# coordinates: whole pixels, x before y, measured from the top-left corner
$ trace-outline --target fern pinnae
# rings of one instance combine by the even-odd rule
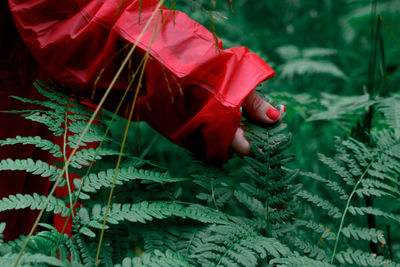
[[[348,194],[346,192],[343,187],[336,182],[328,179],[326,179],[314,173],[308,172],[300,172],[300,175],[303,176],[310,178],[314,180],[319,181],[325,183],[327,187],[329,187],[333,191],[339,194],[341,199],[346,199],[348,198]]]
[[[312,258],[315,258],[316,260],[325,261],[328,257],[324,251],[316,245],[299,238],[296,236],[292,236],[288,235],[284,237],[286,240],[300,251],[300,250],[305,254]]]
[[[11,195],[0,200],[0,212],[7,210],[16,209],[20,209],[29,208],[33,210],[39,210],[41,209],[58,214],[60,214],[64,217],[68,215],[69,210],[63,201],[57,198],[53,197],[49,198],[49,202],[46,206],[44,200],[48,197],[44,196],[41,196],[36,193],[32,195],[28,194],[23,194]]]
[[[19,144],[28,145],[33,145],[52,154],[55,157],[62,157],[62,154],[60,146],[55,144],[49,140],[43,139],[39,136],[31,136],[25,137],[17,136],[14,138],[8,138],[5,140],[0,140],[0,146]]]
[[[332,216],[334,218],[339,218],[343,216],[343,215],[339,210],[339,208],[333,205],[333,204],[317,195],[314,195],[308,191],[302,190],[298,192],[297,196],[301,197],[319,207],[328,211],[328,215]]]
[[[321,234],[321,238],[328,240],[335,240],[335,234],[331,232],[329,228],[320,224],[317,223],[311,220],[308,221],[299,219],[294,223],[296,225],[305,227],[313,231],[314,232]]]
[[[390,219],[397,222],[398,223],[400,223],[400,216],[396,214],[392,214],[387,212],[382,211],[381,209],[370,207],[365,207],[349,206],[349,207],[348,211],[353,215],[363,215],[368,214],[376,216],[379,216]]]
[[[383,231],[378,229],[372,228],[364,228],[353,226],[351,223],[347,226],[342,228],[342,231],[343,235],[349,238],[352,237],[357,240],[362,239],[362,240],[371,241],[375,243],[379,243],[383,245],[386,244],[386,240],[385,240]]]
[[[332,169],[339,177],[343,178],[343,179],[348,185],[352,186],[355,184],[353,178],[346,169],[342,166],[340,164],[338,161],[319,153],[318,154],[319,160]]]
[[[400,264],[395,263],[388,260],[385,260],[384,257],[374,254],[366,252],[364,252],[360,250],[354,250],[349,248],[347,251],[338,253],[336,256],[336,258],[340,263],[345,264],[351,264],[353,265],[354,263],[360,266],[376,266],[395,267],[399,267],[400,265]]]
[[[48,177],[50,181],[54,181],[60,175],[61,171],[58,167],[49,164],[40,160],[33,161],[33,160],[29,158],[27,159],[15,159],[17,160],[10,159],[0,160],[0,171],[15,170],[19,170],[29,172],[36,175],[40,175],[43,177]],[[64,185],[62,181],[59,185],[60,186]]]

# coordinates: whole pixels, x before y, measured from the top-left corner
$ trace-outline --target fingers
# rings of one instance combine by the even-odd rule
[[[236,154],[241,157],[248,156],[249,156],[252,154],[249,141],[247,139],[244,134],[244,133],[243,129],[239,128],[238,128],[236,132],[233,140],[231,144],[231,147]]]
[[[286,109],[285,107],[281,105],[279,110],[275,108],[270,104],[263,99],[257,94],[254,91],[247,96],[242,105],[244,111],[248,114],[254,119],[262,123],[272,124],[278,121],[282,116]]]
[[[286,106],[280,105],[276,108],[264,100],[257,94],[253,91],[245,100],[242,105],[244,111],[254,119],[262,123],[268,124],[272,124],[277,122],[283,118],[286,111]],[[237,154],[241,157],[247,156],[251,156],[252,154],[249,142],[245,136],[242,128],[238,128],[236,132],[233,140],[231,144],[231,147],[234,151]]]

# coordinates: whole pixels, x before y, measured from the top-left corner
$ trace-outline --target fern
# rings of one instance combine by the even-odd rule
[[[357,240],[362,239],[362,240],[371,241],[375,243],[386,244],[383,231],[381,230],[366,228],[362,228],[356,227],[351,224],[342,229],[342,233],[348,238],[353,238]]]
[[[57,179],[61,172],[60,169],[53,165],[49,165],[49,164],[40,160],[35,161],[31,159],[20,159],[14,160],[10,159],[0,160],[0,171],[11,170],[19,170],[28,172],[36,175],[40,175],[43,177],[49,177],[49,181],[53,181]],[[62,183],[59,185],[61,186],[64,184]]]
[[[328,215],[336,219],[341,217],[342,213],[340,212],[338,207],[334,206],[333,204],[317,195],[313,195],[309,192],[303,190],[298,193],[298,197],[304,198],[304,199],[321,208],[328,211]]]
[[[32,194],[34,195],[24,194],[11,195],[8,197],[0,200],[0,212],[7,210],[29,208],[33,210],[38,210],[42,209],[45,205],[47,197],[45,196],[41,196],[36,193]],[[56,197],[51,197],[45,211],[50,211],[56,214],[60,214],[63,216],[67,216],[70,210],[66,206],[63,200],[55,198]]]
[[[281,68],[281,77],[292,79],[295,75],[314,74],[326,74],[341,79],[346,80],[347,76],[335,65],[328,61],[317,60],[309,59],[297,59],[299,60],[292,61],[282,65]]]
[[[1,146],[8,145],[20,144],[29,145],[34,145],[34,146],[42,149],[43,150],[49,151],[54,157],[62,157],[62,154],[60,146],[55,144],[52,142],[48,140],[43,139],[39,136],[29,137],[25,137],[17,136],[14,138],[8,138],[5,140],[0,140],[0,144]]]
[[[395,267],[400,266],[400,265],[384,259],[382,256],[378,256],[370,253],[362,252],[361,250],[357,250],[355,251],[349,248],[346,252],[342,252],[337,255],[336,258],[340,263],[348,265],[353,265],[355,264],[359,266],[391,266]]]
[[[165,252],[161,252],[156,250],[151,253],[145,253],[139,257],[130,258],[128,257],[123,259],[122,264],[115,265],[115,267],[136,267],[154,266],[177,267],[186,267],[190,266],[188,262],[180,255],[168,250]]]

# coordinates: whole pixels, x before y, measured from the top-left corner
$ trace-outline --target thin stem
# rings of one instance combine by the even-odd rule
[[[53,186],[46,200],[45,204],[40,212],[23,244],[15,262],[13,266],[16,267],[18,264],[26,247],[34,232],[42,216],[50,201],[50,199],[54,194],[56,188],[60,182],[64,174],[66,169],[70,163],[73,157],[76,153],[79,147],[96,117],[115,84],[120,76],[123,70],[127,64],[129,59],[132,55],[141,39],[149,26],[156,12],[154,12],[138,37],[136,41],[122,63],[103,96],[91,117],[81,135],[77,143],[77,145],[71,153],[65,165]],[[155,9],[158,11],[165,1],[166,0],[161,0]]]
[[[70,98],[68,101],[68,105],[65,110],[64,128],[63,141],[63,151],[64,165],[67,161],[67,153],[66,148],[67,144],[68,124],[68,110],[70,103]],[[69,198],[70,202],[70,211],[73,218],[74,218],[72,195],[72,194],[69,176],[69,170],[68,165],[65,170],[66,181],[67,185]]]
[[[338,244],[338,243],[342,229],[343,228],[344,220],[348,211],[352,198],[354,195],[358,187],[365,176],[368,172],[369,169],[374,161],[375,160],[372,160],[367,167],[363,173],[360,178],[355,185],[348,199],[343,213],[338,231],[336,237],[334,249],[332,254],[330,264],[333,264],[334,257],[335,257]]]
[[[101,248],[103,238],[105,230],[105,228],[108,216],[114,189],[120,165],[128,134],[129,128],[132,118],[134,109],[139,91],[140,84],[142,80],[146,63],[147,63],[148,56],[146,53],[145,57],[146,57],[145,63],[143,67],[137,88],[135,94],[128,119],[120,151],[118,158],[114,175],[112,184],[109,195],[102,227],[99,241],[96,256],[95,265],[98,266],[99,264],[99,259]]]
[[[113,192],[115,187],[116,179],[118,174],[119,168],[121,162],[124,149],[129,130],[129,128],[133,115],[139,93],[147,63],[152,45],[159,32],[157,30],[158,22],[157,18],[156,24],[154,28],[151,41],[147,50],[144,56],[144,63],[140,75],[134,97],[131,107],[126,128],[121,146],[120,153],[118,157],[116,168],[109,196],[104,218],[102,227],[98,246],[96,255],[95,264],[97,267],[99,264],[99,259],[102,243],[103,238],[104,236],[105,228],[111,203]],[[165,0],[161,0],[153,12],[146,25],[147,27],[150,23],[154,18],[155,14],[159,11]],[[166,17],[163,23],[168,19]],[[162,28],[163,24],[159,27]]]

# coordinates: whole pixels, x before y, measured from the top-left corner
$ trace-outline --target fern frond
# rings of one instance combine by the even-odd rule
[[[108,222],[112,224],[116,224],[120,221],[139,222],[144,223],[147,221],[151,221],[155,219],[162,219],[174,216],[182,218],[187,218],[204,223],[217,223],[224,224],[228,222],[228,220],[224,214],[200,205],[193,204],[187,205],[171,202],[148,202],[144,201],[136,204],[113,204],[110,208],[109,213]],[[92,220],[97,220],[101,221],[105,213],[105,207],[103,207],[100,214],[93,216]]]
[[[89,166],[91,161],[99,160],[103,158],[105,156],[116,156],[120,154],[120,151],[114,150],[115,149],[100,148],[98,149],[91,148],[87,149],[82,149],[76,152],[74,156],[71,161],[70,166],[73,167],[77,168],[81,168],[84,166]],[[123,153],[123,156],[127,156],[128,154]]]
[[[346,252],[340,252],[336,255],[336,259],[341,263],[346,265],[351,264],[351,265],[355,264],[359,266],[379,266],[392,267],[396,267],[400,266],[399,264],[392,262],[388,260],[384,259],[384,257],[373,254],[359,250],[355,251],[349,248]]]
[[[350,206],[349,209],[349,211],[351,214],[356,216],[359,215],[369,214],[377,216],[381,216],[385,218],[391,219],[397,222],[400,222],[400,216],[398,215],[385,212],[377,208],[369,207],[360,207]]]
[[[62,154],[60,146],[55,144],[49,140],[43,139],[39,136],[33,136],[25,137],[17,136],[14,138],[8,138],[5,140],[0,140],[0,146],[9,145],[19,144],[30,145],[34,145],[34,146],[48,151],[55,157],[62,157]]]
[[[11,97],[21,102],[25,103],[41,105],[42,106],[53,110],[56,112],[61,113],[65,112],[65,107],[50,101],[43,101],[33,100],[16,96],[13,96]]]
[[[303,57],[309,58],[318,57],[326,57],[330,56],[335,55],[337,54],[337,50],[335,49],[320,47],[310,47],[312,48],[307,48],[303,50]]]
[[[139,257],[129,258],[131,257],[124,258],[121,264],[114,265],[116,267],[146,267],[150,266],[181,267],[189,267],[190,265],[188,261],[178,254],[170,250],[163,252],[156,250],[149,253],[145,252]]]
[[[249,196],[246,194],[240,191],[236,191],[235,190],[234,195],[238,201],[245,205],[249,210],[255,214],[255,215],[263,218],[266,217],[267,211],[266,207],[257,199]]]
[[[306,267],[310,266],[315,267],[334,267],[333,265],[317,260],[312,259],[305,256],[296,255],[294,256],[287,257],[276,259],[272,259],[269,263],[273,265],[273,266],[282,267]]]
[[[293,246],[298,250],[310,257],[322,261],[328,258],[328,257],[324,251],[316,245],[308,242],[303,239],[300,238],[295,236],[286,236],[285,239]]]
[[[324,74],[332,76],[341,79],[346,80],[347,76],[337,66],[332,63],[328,61],[317,60],[311,59],[300,59],[286,63],[281,66],[281,73],[282,77],[292,79],[294,75],[317,74]]]
[[[303,226],[311,230],[316,233],[321,233],[321,238],[328,240],[335,240],[336,235],[332,232],[330,230],[328,227],[324,227],[324,226],[313,221],[307,221],[299,219],[300,220],[296,220],[295,225]]]
[[[307,121],[328,120],[332,120],[345,119],[352,120],[356,119],[358,114],[361,115],[365,108],[371,106],[375,102],[370,100],[370,95],[366,94],[359,96],[345,96],[333,95],[325,93],[322,93],[323,100],[320,101],[325,106],[327,110],[313,114],[312,116],[307,119]]]
[[[26,119],[44,124],[50,131],[52,131],[55,136],[61,136],[64,132],[63,126],[64,120],[64,116],[60,114],[55,113],[51,113],[51,115],[48,115],[44,113],[36,112],[23,117],[27,118]]]
[[[337,160],[333,159],[322,154],[318,153],[319,160],[324,163],[324,164],[330,168],[340,177],[349,185],[351,186],[355,185],[354,179],[352,175],[342,166],[341,165]]]
[[[327,187],[329,187],[332,191],[337,193],[340,195],[340,199],[346,200],[349,196],[348,195],[342,186],[340,186],[337,182],[330,180],[324,178],[314,173],[306,172],[300,172],[300,175],[310,178],[314,180],[319,181],[325,183]]]
[[[54,181],[60,176],[61,171],[58,167],[49,164],[40,160],[34,161],[30,159],[18,159],[14,160],[10,159],[0,160],[0,171],[7,171],[12,170],[10,171],[16,170],[25,171],[31,173],[35,175],[40,175],[43,177],[49,177],[49,181]],[[59,186],[63,186],[66,181],[59,183]]]
[[[393,194],[389,193],[379,189],[373,188],[360,188],[355,191],[355,192],[359,197],[368,196],[378,196],[376,197],[389,196],[398,199],[400,198],[398,197],[397,197]],[[397,193],[398,195],[398,192]]]
[[[121,185],[125,182],[135,180],[143,180],[150,181],[158,183],[171,183],[184,181],[191,180],[187,178],[172,178],[168,172],[160,172],[149,170],[139,169],[132,167],[128,167],[126,168],[121,168],[118,172],[116,180],[116,185]],[[106,188],[110,188],[112,184],[115,173],[115,169],[108,169],[108,170],[100,172],[96,174],[89,174],[86,178],[84,185],[82,187],[82,192],[93,193],[97,191],[102,187]],[[79,179],[75,179],[74,184],[79,187],[81,180]]]
[[[360,166],[364,167],[364,168],[368,166],[370,161],[372,161],[373,157],[373,156],[367,147],[362,143],[353,138],[349,138],[349,140],[342,140],[341,144],[349,150],[350,150],[353,156],[357,161]]]
[[[0,212],[7,210],[20,209],[29,208],[33,210],[41,210],[45,205],[46,200],[48,196],[41,196],[36,193],[32,195],[26,194],[21,194],[11,195],[0,200]],[[51,212],[55,214],[61,214],[63,217],[67,216],[70,211],[69,209],[62,200],[51,196],[49,203],[46,208],[46,211]]]
[[[203,236],[201,236],[199,241],[195,241],[196,247],[191,250],[190,257],[198,259],[203,266],[207,266],[211,263],[216,266],[257,266],[259,259],[263,259],[268,255],[278,258],[290,254],[290,250],[284,245],[275,239],[273,238],[268,238],[249,232],[242,228],[234,225],[226,225],[224,226],[213,226],[208,229]]]
[[[371,241],[375,243],[387,244],[386,243],[383,232],[384,231],[373,228],[362,228],[354,226],[351,224],[346,227],[345,226],[342,230],[343,235],[349,238],[353,238],[357,240],[362,239],[362,240]]]
[[[390,98],[385,98],[379,101],[378,102],[377,106],[378,106],[379,111],[383,113],[386,122],[389,126],[391,128],[396,132],[397,137],[400,137],[400,98],[392,97]]]
[[[68,103],[68,99],[66,99],[66,96],[59,91],[58,91],[51,89],[52,86],[44,81],[38,80],[33,83],[33,84],[39,93],[41,94],[48,99],[59,104],[60,105],[67,105]]]
[[[332,204],[328,201],[322,198],[317,195],[313,195],[313,194],[304,190],[302,190],[296,195],[312,203],[318,207],[320,207],[323,209],[328,211],[328,215],[336,219],[341,218],[342,214],[337,207]]]
[[[78,248],[81,259],[85,267],[86,266],[93,266],[95,262],[95,250],[89,247],[88,244],[86,244],[85,240],[79,235],[77,235],[73,237],[76,241],[77,247]]]
[[[61,261],[57,258],[37,253],[36,254],[24,253],[21,257],[19,261],[19,265],[17,266],[26,266],[24,267],[33,266],[31,267],[38,266],[36,267],[45,266],[69,267],[72,265],[68,262]],[[18,253],[14,253],[16,254],[7,254],[1,257],[0,258],[0,266],[12,266],[15,264],[16,260],[18,257]],[[83,265],[78,265],[77,263],[76,267],[83,267]]]

